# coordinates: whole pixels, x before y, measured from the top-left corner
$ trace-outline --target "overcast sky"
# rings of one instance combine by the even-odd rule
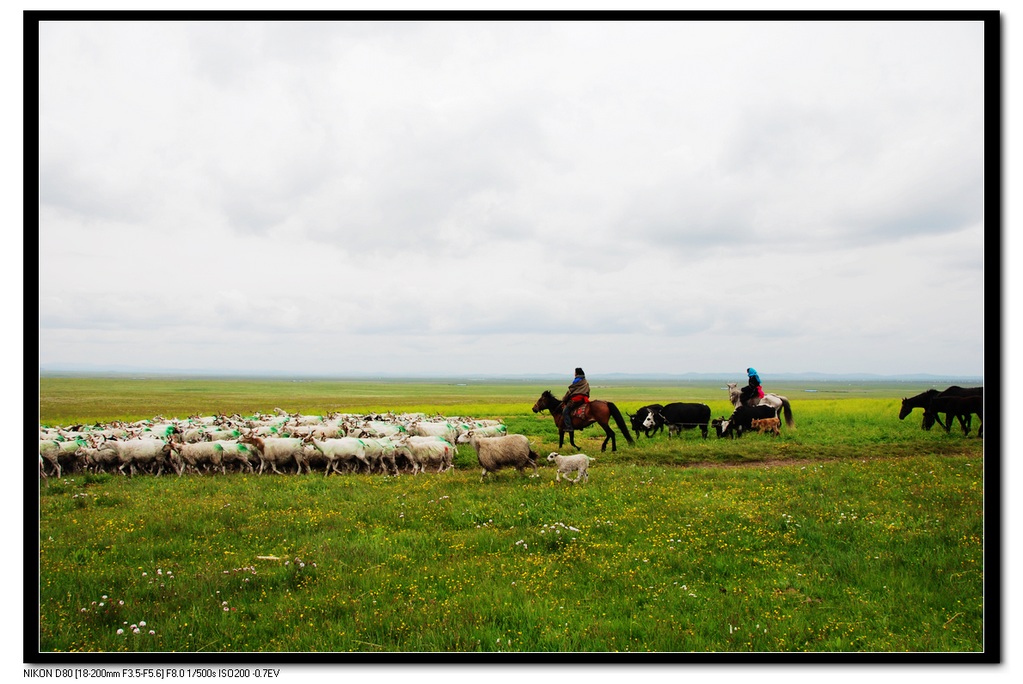
[[[784,372],[984,374],[984,241],[998,236],[984,217],[983,27],[979,22],[292,22],[79,22],[42,24],[40,49],[39,366],[341,374],[360,372],[437,374],[564,373],[582,365],[592,380],[605,373],[761,372],[765,380]]]

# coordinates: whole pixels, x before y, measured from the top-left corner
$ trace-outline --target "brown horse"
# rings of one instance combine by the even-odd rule
[[[609,423],[612,418],[622,432],[628,444],[634,444],[623,417],[620,411],[614,403],[600,400],[593,400],[587,403],[588,408],[585,419],[581,419],[573,413],[572,418],[572,424],[573,430],[578,430],[586,427],[596,422],[604,429],[606,436],[601,447],[601,452],[606,451],[607,442],[611,442],[613,452],[617,450],[615,434]],[[549,410],[559,431],[559,448],[563,447],[565,431],[562,426],[563,416],[563,403],[555,398],[550,391],[544,391],[532,408],[533,413],[538,413],[544,410]],[[569,441],[574,448],[581,449],[574,443],[574,432],[569,431]]]

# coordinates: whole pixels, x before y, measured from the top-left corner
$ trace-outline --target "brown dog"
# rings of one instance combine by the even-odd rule
[[[751,422],[751,428],[756,430],[762,434],[770,432],[772,435],[780,436],[780,420],[777,418],[765,418],[763,419],[753,419]]]

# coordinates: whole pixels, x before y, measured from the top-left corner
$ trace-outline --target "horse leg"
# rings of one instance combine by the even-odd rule
[[[565,431],[559,429],[559,449],[563,448],[564,441]],[[570,440],[571,438],[572,433],[568,433],[570,434]]]
[[[606,451],[606,447],[609,440],[611,441],[612,447],[612,452],[615,452],[617,450],[616,445],[616,437],[614,432],[609,425],[603,425],[606,435],[605,439],[602,444],[601,450],[602,452]]]

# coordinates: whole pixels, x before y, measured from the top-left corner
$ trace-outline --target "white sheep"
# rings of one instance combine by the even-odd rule
[[[365,444],[366,457],[369,462],[369,473],[378,469],[386,475],[392,470],[398,476],[397,456],[401,455],[416,469],[415,460],[411,450],[404,440],[388,438],[367,438],[360,440]],[[443,449],[437,446],[436,450],[439,456],[443,456]]]
[[[538,476],[536,459],[540,458],[531,448],[527,438],[523,435],[517,434],[494,437],[479,437],[473,430],[468,435],[468,440],[476,452],[478,461],[482,469],[481,483],[488,473],[507,467],[515,467],[521,474],[526,466],[533,467],[533,478]]]
[[[171,445],[171,464],[180,478],[187,466],[196,471],[207,470],[213,466],[214,454],[216,447],[214,442],[179,442],[173,441]]]
[[[161,475],[164,466],[168,463],[171,451],[171,445],[163,440],[150,438],[135,438],[123,441],[115,440],[108,440],[104,442],[97,448],[100,460],[104,459],[103,452],[115,452],[119,464],[118,469],[124,475],[126,465],[129,469],[129,475],[134,476],[137,466],[157,466],[156,475]]]
[[[588,466],[593,459],[585,454],[577,454],[564,456],[552,451],[547,458],[548,461],[556,464],[557,469],[556,478],[556,482],[560,482],[562,474],[564,473],[566,481],[577,482],[581,479],[585,482],[588,482]],[[577,472],[575,480],[569,480],[568,474],[572,472]]]
[[[456,452],[454,445],[441,437],[408,436],[398,442],[403,446],[407,447],[408,451],[406,455],[412,464],[413,474],[426,471],[428,466],[436,466],[438,473],[453,469],[453,459]]]
[[[262,474],[268,465],[275,473],[282,474],[278,466],[286,467],[293,464],[297,466],[296,472],[301,474],[303,467],[310,473],[311,469],[306,462],[303,451],[305,445],[301,439],[295,438],[260,438],[249,435],[242,437],[239,441],[254,447],[260,459],[259,474]]]
[[[52,466],[53,471],[57,478],[61,477],[64,469],[73,471],[85,465],[85,459],[77,454],[78,449],[88,445],[84,439],[79,438],[71,441],[51,440],[39,440],[39,453],[46,463]]]
[[[304,439],[305,445],[304,449],[307,461],[321,456],[325,462],[325,477],[329,475],[332,471],[340,473],[339,464],[358,468],[360,463],[369,469],[369,462],[366,455],[366,445],[363,440],[351,437],[331,438],[323,440],[318,440],[311,436]]]
[[[463,424],[459,434],[456,439],[456,443],[461,444],[469,443],[473,436],[480,438],[486,438],[507,436],[507,428],[502,424],[478,426]]]
[[[407,428],[410,435],[424,436],[441,437],[454,444],[458,432],[457,428],[449,422],[416,421]]]

